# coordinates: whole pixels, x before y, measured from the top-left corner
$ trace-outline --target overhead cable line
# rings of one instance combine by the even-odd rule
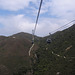
[[[47,38],[47,43],[50,44],[52,42],[51,37],[51,33],[53,33],[57,31],[58,29],[62,28],[71,23],[75,21],[75,20],[73,20],[68,23],[64,25],[53,31],[49,33],[49,38]]]
[[[34,37],[37,25],[38,21],[41,8],[43,0],[41,0],[40,3],[40,4],[37,16],[35,24],[34,30],[32,30],[32,45],[34,42]]]
[[[38,13],[37,16],[35,26],[33,31],[32,29],[32,36],[33,34],[32,41],[32,45],[29,50],[29,57],[31,54],[32,49],[34,46],[34,37],[37,25],[40,12],[43,0],[41,0]]]
[[[34,36],[35,34],[35,33],[38,21],[41,8],[43,0],[41,0],[38,13],[36,20],[35,26],[34,29]]]
[[[56,32],[55,31],[60,29],[71,23],[75,21],[75,20],[73,20],[68,23],[58,28],[51,32],[50,33]]]

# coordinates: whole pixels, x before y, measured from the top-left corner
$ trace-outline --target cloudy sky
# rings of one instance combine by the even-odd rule
[[[19,32],[25,32],[32,33],[32,29],[34,29],[36,18],[39,6],[40,0],[0,0],[0,35],[4,35],[8,36]],[[54,31],[58,28],[75,19],[75,0],[43,0],[42,8],[41,11],[37,27],[36,32],[35,34],[39,36],[44,36],[48,35],[49,32],[53,32]]]

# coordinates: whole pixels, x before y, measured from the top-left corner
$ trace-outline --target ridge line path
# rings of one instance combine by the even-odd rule
[[[30,47],[29,52],[29,57],[31,54],[32,49],[34,46],[34,44]]]

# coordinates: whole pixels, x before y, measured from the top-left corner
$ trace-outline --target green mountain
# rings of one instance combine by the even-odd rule
[[[32,35],[27,33],[22,32],[20,33],[15,34],[11,36],[6,37],[4,36],[0,36],[0,75],[75,75],[75,46],[74,48],[75,44],[75,25],[73,25],[73,26],[65,30],[61,31],[59,31],[51,35],[51,38],[52,42],[50,44],[46,43],[47,38],[49,38],[49,36],[43,37],[43,38],[35,36],[35,43],[34,47],[33,47],[31,52],[31,56],[29,56],[29,50],[32,45],[32,43],[31,45]]]
[[[34,72],[33,75],[75,75],[75,25],[73,25],[73,26],[65,30],[57,32],[51,35],[51,40],[53,41],[49,44],[46,43],[46,39],[50,37],[48,36],[43,38],[40,43],[39,46],[39,48],[36,52],[36,56],[38,57],[35,57],[36,61],[37,62],[33,64],[33,68]]]

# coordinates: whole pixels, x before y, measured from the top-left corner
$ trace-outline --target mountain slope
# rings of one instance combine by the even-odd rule
[[[36,63],[34,63],[33,67],[34,71],[34,75],[75,75],[75,25],[73,25],[73,26],[65,30],[58,32],[56,32],[56,33],[52,35],[52,42],[51,44],[47,44],[46,41],[46,40],[49,36],[46,37],[42,39],[39,45],[40,46],[38,50],[36,52],[37,57],[36,59]]]
[[[14,73],[14,75],[15,75],[15,73],[17,73],[19,69],[24,69],[22,68],[26,69],[26,72],[28,68],[29,70],[31,67],[31,60],[28,53],[29,52],[29,48],[30,48],[32,44],[31,43],[31,35],[29,34],[23,33],[19,33],[8,37],[0,36],[0,61],[1,59],[0,63],[0,67],[1,65],[0,70],[0,75],[12,75]],[[4,69],[4,73],[2,72]]]
[[[42,38],[35,36],[35,47],[34,47],[31,55],[32,55],[30,58],[28,53],[31,46],[32,45],[31,42],[32,35],[27,33],[23,33],[23,32],[16,34],[13,35],[8,37],[2,36],[0,36],[0,61],[1,59],[0,64],[0,75],[33,75],[31,74],[36,75],[75,75],[75,46],[74,48],[75,44],[75,25],[73,25],[73,26],[65,30],[57,32],[53,34],[52,33],[51,40],[52,38],[52,42],[51,44],[47,44],[46,41],[47,38],[49,38],[49,36]]]

